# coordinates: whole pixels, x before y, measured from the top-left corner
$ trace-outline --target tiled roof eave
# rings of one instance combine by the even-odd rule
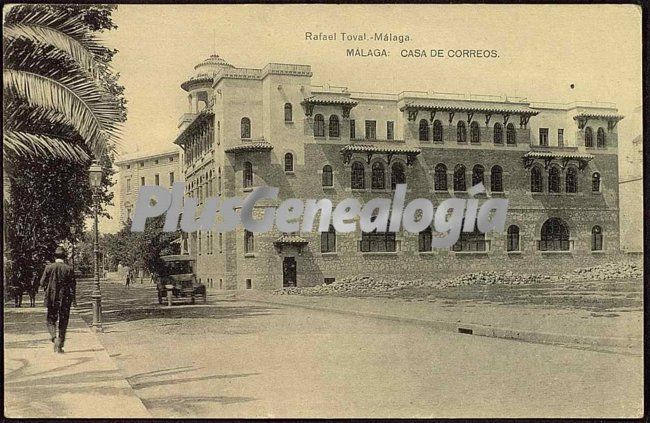
[[[503,114],[516,114],[533,116],[539,114],[539,111],[531,109],[511,108],[485,107],[475,106],[477,107],[467,106],[439,105],[416,103],[407,103],[399,110],[402,111],[409,109],[418,109],[434,111],[448,111],[471,112]]]
[[[381,147],[365,144],[360,144],[356,145],[347,145],[340,150],[343,152],[369,152],[383,154],[411,154],[416,155],[421,153],[421,149],[417,148],[393,147]]]
[[[592,160],[594,156],[590,154],[570,153],[557,152],[545,151],[530,151],[526,153],[525,152],[524,157],[531,158],[558,158],[573,159]]]
[[[273,243],[277,245],[304,245],[309,243],[309,241],[301,237],[297,236],[282,236],[278,238],[273,242]]]
[[[273,149],[273,145],[269,143],[263,142],[257,142],[259,143],[243,144],[228,148],[224,150],[227,153],[241,153],[246,152],[265,151],[269,151]]]

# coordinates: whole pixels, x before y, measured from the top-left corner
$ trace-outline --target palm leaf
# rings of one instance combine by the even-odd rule
[[[107,100],[105,96],[95,83],[86,79],[73,77],[64,77],[57,80],[28,72],[11,69],[3,69],[3,85],[5,93],[11,98],[15,97],[25,102],[39,113],[50,110],[63,117],[67,123],[73,127],[86,142],[91,151],[98,157],[102,156],[116,139],[118,134],[117,128],[120,112],[114,102]],[[12,122],[7,122],[10,129]]]
[[[82,69],[94,76],[97,74],[97,63],[91,51],[88,46],[76,39],[58,30],[41,25],[35,24],[16,24],[4,26],[4,35],[7,39],[8,44],[6,48],[10,46],[11,41],[20,38],[25,38],[37,43],[50,45],[59,50],[64,52],[77,62]]]
[[[33,134],[25,132],[11,131],[5,131],[3,135],[3,154],[10,156],[48,156],[54,158],[60,158],[81,163],[87,163],[90,159],[89,155],[84,151],[82,147],[75,145],[61,139],[41,134]]]

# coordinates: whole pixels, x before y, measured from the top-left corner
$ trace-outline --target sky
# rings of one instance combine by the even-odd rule
[[[193,73],[193,66],[215,52],[234,66],[260,68],[270,62],[308,64],[312,66],[314,85],[347,86],[350,90],[395,93],[408,90],[522,96],[532,101],[568,102],[582,100],[614,102],[625,119],[618,124],[621,143],[641,133],[640,107],[642,103],[641,60],[641,8],[631,5],[120,5],[113,17],[119,29],[103,33],[104,43],[119,50],[113,61],[114,69],[120,73],[128,104],[128,117],[118,152],[143,151],[168,147],[177,134],[177,122],[187,107],[186,93],[179,86]],[[405,58],[400,55],[401,49],[443,49],[477,49],[497,50],[498,58]],[[409,36],[411,40],[405,43],[340,41],[340,32],[352,34],[383,32]],[[346,57],[346,48],[386,48],[389,57]],[[337,33],[337,41],[306,41],[305,32]]]

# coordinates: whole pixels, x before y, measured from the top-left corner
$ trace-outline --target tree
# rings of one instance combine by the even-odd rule
[[[88,161],[90,153],[99,159],[113,150],[119,122],[125,121],[125,103],[122,95],[123,89],[117,83],[117,77],[110,69],[109,64],[115,52],[100,45],[96,39],[94,32],[114,28],[109,15],[116,6],[89,6],[17,5],[10,8],[5,17],[4,34],[4,58],[3,78],[5,118],[3,122],[3,153],[10,163],[18,157],[30,156],[63,158],[82,163]]]
[[[157,273],[160,269],[161,264],[160,255],[180,254],[180,246],[177,242],[181,236],[180,231],[170,232],[163,232],[165,216],[158,216],[148,219],[143,232],[131,232],[131,222],[126,222],[124,226],[118,233],[106,235],[106,250],[111,259],[131,268],[144,269],[151,273]]]
[[[123,89],[118,82],[119,75],[111,70],[110,63],[115,52],[103,46],[96,40],[96,33],[116,28],[111,18],[114,5],[52,5],[24,4],[12,6],[6,11],[3,36],[3,84],[5,113],[3,123],[3,178],[10,182],[3,188],[5,212],[6,241],[13,263],[12,282],[18,284],[40,271],[46,260],[50,259],[56,245],[65,240],[71,240],[70,227],[74,226],[82,234],[84,218],[91,212],[93,200],[88,180],[88,168],[92,157],[96,158],[105,170],[98,199],[102,207],[112,200],[111,185],[112,165],[119,124],[127,118]]]

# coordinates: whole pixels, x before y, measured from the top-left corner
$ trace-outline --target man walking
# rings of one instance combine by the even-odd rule
[[[40,281],[40,284],[44,289],[45,294],[44,301],[47,308],[47,327],[50,334],[51,340],[54,344],[54,351],[58,353],[64,353],[63,349],[69,318],[71,304],[76,305],[76,282],[73,270],[71,266],[67,265],[64,261],[66,254],[62,247],[57,247],[54,254],[55,258],[55,262],[46,266]],[[58,324],[58,337],[57,334],[57,322]]]

